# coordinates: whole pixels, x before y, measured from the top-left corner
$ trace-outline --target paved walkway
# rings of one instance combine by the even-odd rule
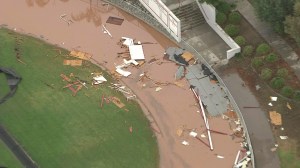
[[[268,24],[259,20],[256,16],[253,6],[246,0],[240,0],[236,2],[237,4],[237,9],[244,17],[257,31],[273,48],[276,52],[280,54],[283,58],[290,66],[294,71],[299,80],[300,78],[300,62],[299,60],[300,56],[298,56],[284,39],[283,39],[277,34],[273,31],[271,26]]]

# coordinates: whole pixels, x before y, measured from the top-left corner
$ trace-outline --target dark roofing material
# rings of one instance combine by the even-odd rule
[[[17,89],[17,87],[22,78],[12,70],[8,68],[0,67],[0,73],[4,73],[6,77],[7,81],[7,83],[9,86],[10,90],[4,97],[0,98],[0,104],[4,103],[6,101],[15,94],[15,93]]]

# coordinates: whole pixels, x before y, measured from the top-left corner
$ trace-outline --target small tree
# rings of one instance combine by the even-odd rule
[[[266,68],[262,69],[262,70],[260,74],[260,77],[264,80],[268,80],[272,77],[272,73],[273,73],[271,69],[267,68]]]
[[[278,56],[273,53],[270,53],[270,54],[266,56],[265,60],[268,62],[276,62],[278,60]]]
[[[227,34],[232,37],[233,37],[239,34],[239,30],[240,31],[238,26],[232,24],[228,24],[225,28],[226,29],[224,29]]]
[[[236,36],[238,37],[234,38],[234,41],[240,46],[244,46],[246,43],[246,41],[244,37],[242,36]]]
[[[243,49],[242,47],[242,52],[243,56],[251,56],[253,54],[254,48],[252,45],[249,45],[245,46]]]
[[[235,12],[230,13],[228,17],[229,22],[233,24],[239,24],[241,20],[241,16],[237,11],[233,11]]]
[[[227,18],[226,14],[222,13],[224,12],[218,12],[217,10],[216,21],[219,25],[222,25],[226,22]]]
[[[251,62],[252,66],[256,68],[257,68],[263,65],[263,59],[259,57],[256,57],[252,59]]]
[[[289,86],[284,86],[281,90],[281,94],[286,97],[291,97],[293,94],[294,93],[293,88],[292,88]]]
[[[285,68],[281,68],[277,70],[276,76],[280,77],[285,78],[288,76],[288,70]]]
[[[259,55],[262,55],[267,54],[270,50],[270,46],[268,44],[264,43],[260,44],[256,49],[256,53]]]
[[[224,1],[219,1],[216,7],[217,10],[226,14],[230,14],[228,13],[230,12],[232,8],[230,4]]]
[[[283,78],[279,77],[274,77],[271,81],[270,83],[272,88],[277,89],[279,89],[283,87],[285,83],[285,80]]]

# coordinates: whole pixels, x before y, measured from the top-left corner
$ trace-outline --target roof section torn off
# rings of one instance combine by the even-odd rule
[[[15,94],[15,93],[17,89],[17,87],[22,78],[11,69],[6,68],[2,67],[0,67],[0,73],[4,73],[5,75],[7,80],[7,84],[9,85],[10,90],[4,97],[0,98],[0,104],[4,103],[6,101]]]

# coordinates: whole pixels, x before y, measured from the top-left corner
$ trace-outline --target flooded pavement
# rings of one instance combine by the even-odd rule
[[[237,151],[241,149],[238,139],[233,140],[230,136],[226,136],[217,134],[212,135],[215,149],[216,150],[212,151],[200,142],[187,135],[181,137],[176,134],[177,129],[183,126],[188,129],[194,129],[200,134],[205,132],[203,120],[197,110],[196,102],[192,93],[186,80],[179,81],[184,85],[183,89],[173,85],[167,86],[163,86],[161,91],[156,92],[154,87],[148,87],[144,88],[139,82],[140,74],[146,71],[156,80],[163,82],[175,82],[174,73],[176,72],[177,66],[171,63],[159,65],[146,63],[152,58],[156,58],[162,61],[163,54],[168,46],[176,46],[176,45],[144,23],[125,13],[111,6],[107,7],[94,8],[87,3],[77,0],[28,0],[17,3],[10,0],[2,0],[0,7],[0,25],[6,25],[17,32],[27,34],[41,38],[49,43],[62,47],[69,50],[76,49],[93,54],[93,58],[109,71],[114,70],[116,65],[120,64],[123,60],[117,57],[117,53],[125,51],[116,44],[120,41],[121,37],[129,37],[142,42],[150,42],[155,44],[148,44],[143,46],[146,61],[145,65],[140,68],[131,68],[127,69],[133,74],[128,78],[122,80],[137,96],[143,103],[151,114],[154,121],[161,133],[156,135],[157,137],[160,155],[160,162],[159,164],[161,168],[174,168],[219,167],[226,168],[232,167]],[[209,119],[210,124],[212,129],[222,131],[228,133],[232,133],[227,121],[219,117],[214,117]],[[105,24],[109,16],[119,17],[125,19],[122,25]],[[103,33],[102,24],[108,29],[112,36],[111,38],[107,33]],[[189,141],[190,145],[186,147],[180,143],[184,140]],[[217,155],[223,155],[223,159],[217,158]]]
[[[243,108],[246,107],[260,107],[260,105],[253,94],[252,94],[250,89],[245,85],[243,85],[243,81],[237,72],[231,72],[222,76],[221,76],[224,82],[227,86],[239,107],[242,113],[249,132],[250,137],[252,144],[254,152],[256,164],[256,167],[261,168],[259,167],[268,168],[280,168],[280,164],[279,159],[277,152],[272,152],[270,148],[274,148],[276,143],[267,117],[265,112],[260,108]]]

